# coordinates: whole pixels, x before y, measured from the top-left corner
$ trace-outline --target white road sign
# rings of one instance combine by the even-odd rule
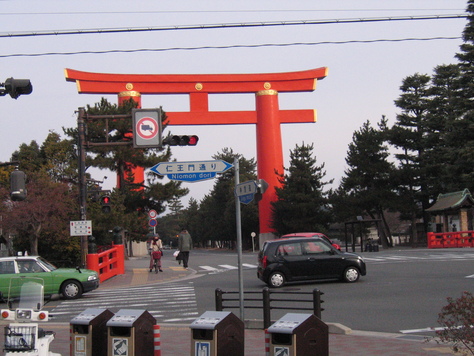
[[[90,220],[84,220],[82,221],[70,221],[70,236],[88,236],[92,235],[92,221]]]

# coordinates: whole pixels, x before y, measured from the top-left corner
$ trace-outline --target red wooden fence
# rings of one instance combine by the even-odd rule
[[[474,247],[474,231],[462,231],[458,232],[436,233],[431,232],[427,234],[428,244],[428,248],[443,248],[466,247]]]
[[[125,274],[125,262],[124,245],[120,244],[116,245],[112,245],[112,248],[102,252],[93,254],[87,254],[87,268],[93,270],[97,271],[99,275],[100,283],[110,278],[121,274]]]

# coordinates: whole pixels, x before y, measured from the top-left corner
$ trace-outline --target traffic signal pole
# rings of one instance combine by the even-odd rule
[[[239,299],[240,319],[245,322],[244,315],[244,299],[243,278],[242,255],[242,240],[241,223],[241,219],[240,200],[235,196],[236,218],[237,240],[238,264],[238,269],[239,291]],[[234,167],[235,187],[239,186],[240,180],[239,176],[240,172],[239,165],[239,161],[236,156],[234,159]]]
[[[83,108],[79,108],[78,117],[78,160],[79,190],[80,212],[80,220],[86,221],[87,217],[87,186],[85,170],[85,161],[86,157],[85,146],[85,121],[84,123],[85,109]],[[81,240],[81,265],[85,268],[87,263],[88,247],[88,236],[80,236]]]

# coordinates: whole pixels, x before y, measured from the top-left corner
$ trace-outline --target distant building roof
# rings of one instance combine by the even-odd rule
[[[464,189],[463,191],[448,193],[439,195],[434,205],[425,210],[431,212],[440,212],[450,210],[455,210],[459,209],[463,207],[470,207],[474,205],[474,199],[468,189]]]

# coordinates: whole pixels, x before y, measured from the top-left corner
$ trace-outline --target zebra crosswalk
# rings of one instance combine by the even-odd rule
[[[198,266],[197,270],[198,274],[200,272],[206,272],[210,274],[220,273],[222,272],[239,269],[237,265],[222,264],[222,265],[213,266],[205,265]],[[252,264],[242,263],[242,267],[246,269],[256,269],[258,265]]]
[[[197,305],[194,287],[193,283],[166,283],[159,286],[146,286],[104,290],[99,289],[86,294],[82,298],[75,300],[63,301],[58,305],[49,310],[52,321],[69,321],[74,317],[78,315],[88,308],[113,309],[147,309],[158,321],[171,323],[176,322],[185,322],[194,320],[198,314]]]
[[[413,262],[422,260],[429,261],[445,261],[468,260],[474,260],[474,252],[453,253],[451,252],[431,252],[427,253],[412,255],[406,254],[393,254],[387,255],[375,253],[361,253],[366,263],[376,264],[385,263],[396,263]],[[215,274],[238,269],[238,265],[222,264],[218,265],[199,265],[194,269],[199,273]],[[243,263],[242,265],[244,269],[256,269],[258,265],[254,264]]]
[[[430,253],[414,255],[386,255],[369,254],[371,255],[363,254],[364,260],[368,263],[395,263],[402,262],[427,261],[445,261],[468,260],[474,260],[474,253],[455,253],[444,252],[440,253]]]

